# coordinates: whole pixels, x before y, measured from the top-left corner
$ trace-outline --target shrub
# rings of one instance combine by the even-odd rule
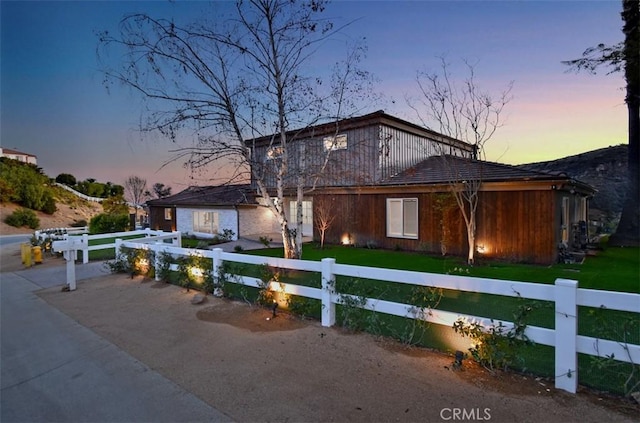
[[[45,213],[51,215],[55,213],[57,211],[56,202],[49,192],[45,196],[44,204],[41,210]]]
[[[5,222],[11,226],[18,227],[27,226],[32,229],[37,229],[40,223],[34,211],[27,209],[22,208],[16,210],[10,215],[5,218]]]
[[[126,230],[129,224],[129,216],[125,214],[110,214],[102,213],[91,218],[89,225],[89,232],[92,234],[119,232]]]

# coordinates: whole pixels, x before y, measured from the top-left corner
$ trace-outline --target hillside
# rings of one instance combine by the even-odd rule
[[[35,212],[40,222],[39,229],[65,227],[68,227],[74,223],[81,220],[89,221],[91,217],[102,212],[102,206],[98,203],[87,202],[74,196],[59,188],[54,188],[57,211],[51,215],[38,211]],[[8,203],[0,203],[0,235],[27,234],[32,234],[33,230],[27,227],[17,228],[11,226],[4,223],[4,219],[15,210],[19,208],[18,204]]]
[[[562,172],[573,178],[589,184],[599,190],[590,201],[590,220],[603,220],[609,222],[616,220],[622,209],[626,191],[628,170],[628,162],[627,145],[623,144],[591,151],[551,161],[540,162],[520,165],[530,170],[549,172]]]

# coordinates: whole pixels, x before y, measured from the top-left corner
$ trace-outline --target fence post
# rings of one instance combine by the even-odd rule
[[[115,241],[115,259],[117,260],[119,257],[121,253],[121,249],[122,239],[118,238]]]
[[[87,264],[89,261],[88,239],[88,234],[82,234],[82,246],[83,244],[82,250],[83,264]]]
[[[161,280],[159,272],[159,270],[161,263],[161,259],[160,254],[161,256],[162,246],[163,242],[159,241],[156,241],[156,243],[150,246],[152,250],[154,253],[154,277],[155,281],[159,281]]]
[[[212,249],[212,268],[214,280],[216,280],[219,276],[219,268],[222,264],[222,260],[221,255],[223,251],[221,248],[216,248]]]
[[[576,394],[578,381],[577,356],[577,292],[578,282],[574,280],[560,279],[556,279],[555,284],[555,387]]]
[[[335,263],[335,259],[331,258],[325,258],[321,260],[322,278],[322,290],[321,299],[322,305],[321,324],[325,327],[330,327],[334,325],[336,316],[335,309],[334,294],[335,296],[335,277],[333,273],[333,266]]]
[[[172,239],[172,244],[175,246],[180,248],[181,246],[181,232],[179,231],[175,231],[174,234],[176,235],[175,238]]]

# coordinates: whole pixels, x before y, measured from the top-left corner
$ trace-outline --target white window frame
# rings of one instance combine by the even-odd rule
[[[386,231],[387,237],[394,238],[419,239],[419,206],[417,198],[388,198],[386,205]],[[414,210],[410,209],[413,205]],[[413,222],[409,221],[412,217]]]
[[[215,235],[219,233],[219,217],[217,212],[210,211],[204,210],[193,210],[192,213],[192,226],[193,232]],[[200,220],[204,220],[201,223]]]
[[[347,134],[341,134],[336,136],[328,136],[323,138],[323,145],[325,151],[329,151],[342,150],[347,149]]]
[[[164,208],[164,216],[165,220],[172,220],[173,213],[172,208],[168,207],[166,208]]]

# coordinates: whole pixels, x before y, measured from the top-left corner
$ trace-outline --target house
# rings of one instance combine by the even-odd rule
[[[226,231],[232,231],[233,235],[232,239],[237,240],[239,236],[248,236],[278,232],[278,227],[273,215],[267,208],[260,205],[260,200],[248,183],[243,185],[197,186],[190,187],[174,195],[148,201],[150,227],[157,230],[172,231],[177,230],[183,233],[205,238],[211,238]]]
[[[477,214],[476,249],[479,256],[513,261],[548,264],[558,260],[559,249],[578,250],[587,243],[586,224],[589,198],[595,191],[592,187],[564,175],[527,171],[513,166],[476,160],[476,150],[470,145],[379,111],[367,115],[288,133],[289,147],[289,180],[285,180],[285,186],[294,187],[293,181],[301,174],[307,179],[306,186],[317,185],[303,200],[303,234],[319,239],[319,234],[313,223],[313,215],[319,215],[319,207],[327,208],[334,218],[325,233],[325,242],[363,245],[459,255],[465,255],[468,249],[465,222],[451,194],[452,182],[481,181]],[[265,157],[264,164],[257,163],[269,188],[275,188],[275,178],[268,173],[270,161],[278,158],[278,146],[273,144],[274,137],[268,136],[249,141],[255,157]],[[292,188],[284,202],[289,204],[289,220],[295,223],[296,202]],[[328,163],[322,162],[331,149]],[[325,165],[324,173],[316,171]],[[451,176],[452,169],[459,175]]]
[[[469,181],[481,178],[482,182],[478,195],[476,242],[476,257],[481,257],[540,264],[556,263],[561,245],[569,251],[583,249],[587,241],[587,227],[588,199],[594,192],[592,187],[563,175],[529,171],[513,166],[464,158],[450,158],[446,161],[440,156],[433,156],[375,185],[323,189],[313,196],[315,205],[331,205],[334,218],[325,235],[326,242],[366,245],[390,249],[415,250],[441,254],[466,255],[468,246],[465,223],[455,200],[450,192],[452,177],[451,160],[459,176]]]
[[[479,256],[513,261],[547,264],[557,261],[560,248],[579,249],[587,242],[586,224],[589,198],[594,192],[593,188],[565,175],[531,171],[513,166],[477,160],[474,146],[379,111],[370,114],[288,133],[289,171],[285,179],[285,209],[289,211],[289,223],[296,224],[295,182],[302,177],[308,190],[303,201],[303,235],[319,240],[320,234],[313,218],[330,212],[333,219],[325,233],[325,242],[374,246],[382,248],[411,250],[440,254],[465,255],[468,249],[465,223],[451,193],[452,182],[481,181],[477,214],[476,249]],[[235,234],[280,232],[271,211],[259,205],[256,180],[242,187],[243,196],[229,194],[231,202],[221,200],[233,186],[190,189],[171,197],[153,201],[152,227],[193,231],[198,211],[218,212],[217,229],[235,226]],[[252,152],[254,172],[259,174],[269,190],[276,190],[275,172],[281,149],[274,141],[278,137],[269,136],[246,141]],[[165,227],[156,223],[161,219],[165,217]],[[228,216],[228,224],[222,225],[223,216]]]
[[[16,150],[5,148],[0,147],[0,157],[6,157],[11,159],[20,161],[26,163],[37,165],[37,156],[30,154],[21,152]]]

